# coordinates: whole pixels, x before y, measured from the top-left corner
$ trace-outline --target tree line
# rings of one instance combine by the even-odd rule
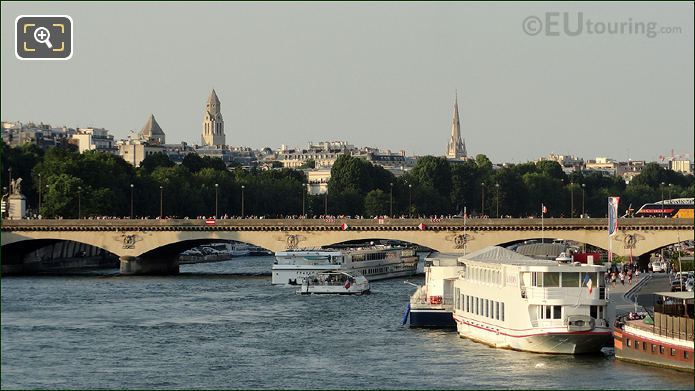
[[[1,143],[3,169],[2,186],[8,187],[10,169],[13,178],[23,177],[22,189],[32,212],[47,217],[130,216],[132,207],[134,217],[163,215],[171,217],[234,216],[244,216],[357,215],[368,217],[383,215],[407,216],[461,214],[465,209],[470,216],[509,216],[518,217],[539,216],[542,203],[548,210],[546,217],[578,217],[583,212],[592,217],[606,216],[606,199],[610,196],[621,196],[621,215],[630,204],[636,211],[643,204],[667,198],[692,197],[695,192],[693,177],[665,169],[656,163],[650,163],[628,184],[618,177],[592,173],[572,172],[568,176],[557,162],[545,161],[516,164],[495,168],[486,156],[478,155],[475,159],[458,162],[431,156],[420,157],[413,169],[398,177],[388,170],[358,157],[341,155],[332,167],[327,194],[311,196],[307,191],[307,177],[303,171],[284,168],[267,170],[226,167],[221,159],[188,154],[178,166],[163,153],[148,155],[137,169],[118,156],[91,151],[80,154],[70,145],[43,150],[32,144],[11,148]]]

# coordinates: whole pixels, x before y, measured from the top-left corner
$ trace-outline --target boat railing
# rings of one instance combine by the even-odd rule
[[[525,293],[527,299],[538,300],[556,300],[561,299],[565,297],[565,292],[563,288],[553,288],[531,287],[522,287],[522,299]]]
[[[695,332],[695,325],[694,320],[695,319],[681,316],[674,316],[658,312],[655,307],[653,330],[655,334],[669,338],[693,341]]]

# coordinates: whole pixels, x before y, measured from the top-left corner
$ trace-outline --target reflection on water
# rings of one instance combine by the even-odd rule
[[[382,388],[569,389],[588,388],[611,389],[693,389],[693,375],[620,362],[609,356],[566,356],[544,355],[495,349],[459,337],[453,332],[410,329],[399,324],[412,287],[402,283],[402,279],[372,282],[372,294],[363,296],[303,296],[293,293],[297,288],[270,286],[271,257],[247,257],[227,262],[181,266],[182,275],[167,277],[75,276],[2,278],[2,388]]]

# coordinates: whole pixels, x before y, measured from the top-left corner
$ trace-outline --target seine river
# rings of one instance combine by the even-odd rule
[[[413,287],[403,283],[403,279],[373,282],[371,295],[352,297],[298,296],[292,288],[271,286],[269,273],[272,257],[249,257],[221,263],[181,266],[182,275],[169,277],[121,277],[110,273],[76,276],[12,277],[2,278],[2,389],[33,388],[86,389],[107,388],[172,389],[219,388],[368,389],[399,388],[436,389],[451,388],[464,389],[694,389],[693,374],[618,362],[612,356],[553,356],[494,349],[458,337],[455,332],[413,330],[401,325],[402,315]],[[421,276],[411,280],[420,284]]]

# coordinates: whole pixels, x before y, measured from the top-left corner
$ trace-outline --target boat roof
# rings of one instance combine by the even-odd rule
[[[687,291],[683,292],[655,292],[654,294],[656,295],[673,298],[681,300],[694,300],[695,298],[695,292],[690,291]]]
[[[557,265],[557,261],[553,260],[536,259],[523,255],[511,250],[498,246],[490,246],[461,257],[459,261],[474,261],[499,264],[506,264],[522,266],[553,266]]]

